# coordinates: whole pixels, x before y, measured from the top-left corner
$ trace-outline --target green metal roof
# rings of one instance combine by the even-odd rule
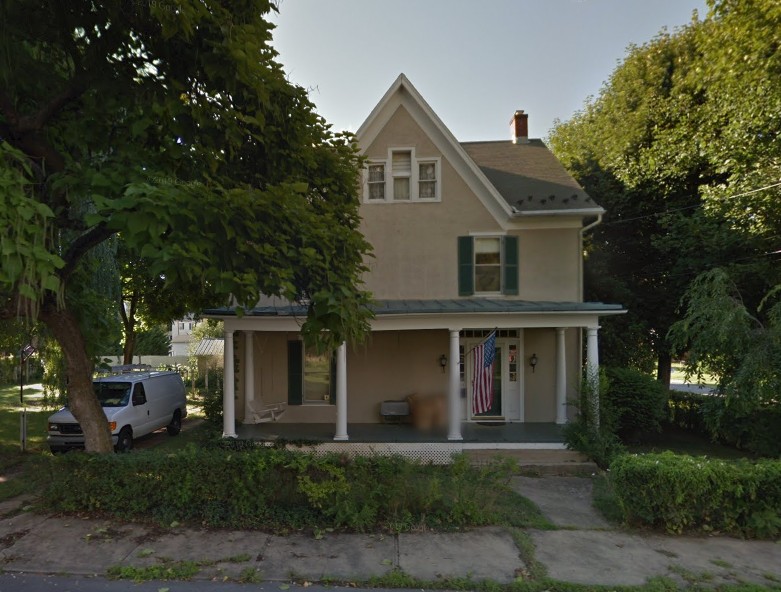
[[[521,314],[526,313],[591,313],[598,314],[624,312],[623,306],[616,304],[607,304],[599,302],[560,302],[489,299],[474,299],[410,300],[375,300],[369,307],[376,316],[420,314],[450,314],[503,313]],[[246,316],[307,316],[307,306],[291,304],[289,305],[263,306],[244,311]],[[206,310],[205,314],[211,316],[231,316],[236,314],[233,306]]]

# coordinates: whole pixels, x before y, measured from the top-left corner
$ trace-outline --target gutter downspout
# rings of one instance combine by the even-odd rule
[[[598,214],[595,221],[583,227],[579,231],[579,248],[581,255],[579,262],[579,300],[583,302],[583,290],[584,262],[582,254],[583,252],[583,237],[585,233],[598,225],[602,222],[603,214]],[[578,331],[578,351],[583,352],[583,331],[582,329]]]
[[[583,250],[583,237],[586,232],[600,224],[603,218],[603,214],[599,213],[595,221],[583,227],[579,231],[579,250],[581,254],[578,267],[579,273],[579,300],[583,302],[583,281],[584,277],[583,268],[584,264],[582,256]]]

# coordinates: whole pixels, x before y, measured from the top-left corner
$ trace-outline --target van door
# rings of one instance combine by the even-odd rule
[[[134,385],[132,397],[132,420],[131,424],[133,428],[133,434],[134,438],[149,433],[153,428],[150,427],[152,423],[151,411],[150,406],[147,400],[146,392],[143,383],[139,382]]]

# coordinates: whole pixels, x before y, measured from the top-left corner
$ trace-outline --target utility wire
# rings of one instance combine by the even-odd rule
[[[669,213],[691,209],[701,207],[701,203],[693,205],[676,208],[630,218],[611,221],[602,223],[601,226],[608,226],[664,215]],[[734,195],[721,197],[716,199],[721,200],[734,199],[781,186],[781,180],[779,182],[769,185]]]

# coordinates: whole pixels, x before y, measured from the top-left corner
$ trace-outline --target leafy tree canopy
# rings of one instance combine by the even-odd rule
[[[680,318],[679,303],[690,283],[700,273],[718,267],[729,269],[747,301],[755,307],[771,286],[780,280],[778,265],[768,253],[776,252],[781,230],[781,211],[777,206],[781,192],[781,118],[781,49],[777,41],[781,24],[781,8],[772,0],[713,0],[708,15],[672,33],[663,32],[645,45],[632,47],[599,94],[569,121],[557,124],[550,139],[554,152],[608,213],[592,235],[586,266],[587,293],[590,298],[621,301],[631,310],[626,318],[606,321],[606,335],[614,347],[604,351],[604,360],[627,360],[641,368],[650,350],[657,356],[661,380],[668,380],[671,344],[667,336],[670,326]]]
[[[119,239],[131,260],[142,266],[146,278],[160,283],[165,294],[188,302],[253,306],[261,293],[308,301],[310,312],[302,331],[307,339],[319,338],[328,345],[361,337],[367,326],[367,294],[358,288],[363,257],[370,249],[358,231],[357,179],[360,161],[352,136],[332,132],[309,100],[305,90],[288,82],[270,44],[272,26],[264,17],[275,7],[267,1],[174,0],[156,3],[7,0],[0,8],[0,182],[3,186],[0,222],[9,231],[1,237],[0,308],[4,319],[22,315],[41,318],[61,345],[68,369],[70,407],[85,429],[88,450],[110,451],[107,427],[90,385],[97,336],[120,301],[117,281],[99,275],[108,252]]]

